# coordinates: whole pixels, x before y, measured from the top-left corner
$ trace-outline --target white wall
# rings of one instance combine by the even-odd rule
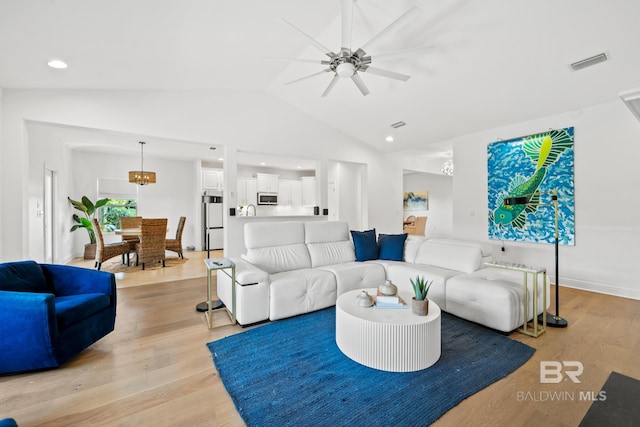
[[[28,187],[30,170],[27,134],[25,130],[25,120],[29,120],[100,129],[181,140],[224,145],[225,159],[224,172],[226,181],[235,182],[236,150],[272,153],[289,157],[296,156],[324,161],[330,159],[368,164],[367,178],[369,189],[375,189],[375,197],[369,197],[368,221],[387,232],[400,231],[401,211],[396,212],[386,209],[388,200],[402,191],[402,178],[397,165],[382,156],[379,152],[316,120],[272,96],[261,92],[150,91],[21,90],[4,90],[2,104],[2,140],[1,189],[4,199],[12,202],[2,204],[0,236],[3,260],[23,259],[29,256],[30,227],[27,217],[29,209]],[[235,218],[227,218],[225,248],[230,256],[241,253],[242,245],[237,243],[241,235],[242,222]],[[236,203],[235,187],[225,190],[225,212]],[[325,204],[326,197],[320,196]]]
[[[425,236],[451,236],[453,233],[453,226],[452,222],[453,214],[453,178],[442,174],[428,173],[406,173],[403,178],[404,183],[403,186],[403,192],[420,191],[428,191],[428,210],[424,211],[403,211],[403,217],[405,218],[410,215],[419,216],[427,216],[427,222],[425,232]]]
[[[363,207],[362,192],[366,190],[366,184],[362,178],[367,176],[367,165],[359,164],[348,162],[329,162],[328,175],[328,180],[331,184],[330,188],[329,215],[329,220],[348,221],[352,230],[363,230],[366,228],[373,228],[373,226],[368,224],[366,216],[363,213]]]
[[[137,192],[138,216],[168,219],[168,236],[173,237],[177,229],[179,218],[184,215],[187,219],[183,233],[183,246],[200,246],[200,233],[201,229],[199,207],[194,201],[199,196],[199,169],[191,161],[158,159],[145,154],[145,168],[156,172],[157,180],[156,184],[141,186],[130,184]],[[129,171],[138,169],[139,156],[97,153],[73,150],[72,156],[74,185],[71,197],[77,200],[86,194],[93,201],[97,200],[97,178],[126,179]],[[85,235],[81,235],[82,242],[75,241],[73,256],[80,256],[83,244],[87,243]],[[72,234],[79,234],[78,230]]]
[[[453,227],[456,236],[488,241],[487,160],[487,144],[500,138],[507,139],[540,132],[548,129],[575,126],[575,207],[576,217],[575,246],[560,246],[560,285],[580,288],[640,299],[640,283],[637,279],[636,263],[640,252],[637,248],[640,237],[640,226],[637,222],[640,200],[636,195],[640,186],[640,176],[637,172],[640,155],[640,125],[620,100],[592,107],[465,136],[448,141],[454,146],[455,172],[453,183]],[[506,242],[506,251],[503,255],[499,250],[500,242],[492,241],[495,245],[497,256],[502,259],[547,267],[548,272],[553,276],[554,270],[553,245]]]
[[[67,262],[74,250],[74,241],[80,248],[80,234],[84,240],[82,244],[89,243],[87,234],[85,230],[79,230],[71,234],[69,230],[73,224],[72,217],[73,208],[69,204],[65,197],[75,195],[72,157],[71,150],[55,138],[41,127],[27,122],[26,129],[28,144],[29,179],[28,208],[24,216],[28,223],[29,237],[28,258],[36,260],[40,262],[44,261],[43,218],[37,214],[37,210],[44,204],[43,193],[44,171],[45,167],[56,173],[55,186],[54,190],[59,197],[54,203],[53,222],[54,248],[53,246],[54,262]],[[95,180],[91,198],[95,201]],[[74,251],[82,254],[82,248]]]
[[[28,258],[42,262],[44,254],[43,237],[43,219],[37,215],[37,209],[43,205],[43,172],[45,167],[56,172],[56,178],[58,199],[55,204],[54,223],[55,262],[62,263],[67,262],[73,257],[82,256],[84,245],[89,242],[86,230],[80,229],[70,234],[72,215],[78,213],[67,201],[67,196],[79,201],[85,195],[95,202],[98,198],[97,189],[97,179],[102,178],[126,180],[128,171],[139,167],[139,155],[123,154],[114,149],[114,153],[98,153],[71,149],[62,141],[53,136],[48,127],[30,121],[27,126],[29,160],[29,207],[27,211],[29,243]],[[148,168],[157,172],[157,184],[142,187],[130,184],[138,200],[138,214],[147,217],[166,217],[169,221],[169,235],[176,232],[179,216],[186,216],[187,220],[183,235],[184,246],[199,246],[200,218],[199,205],[193,202],[199,193],[200,179],[199,166],[192,162],[175,160],[155,159],[147,154],[146,159]],[[105,240],[120,240],[105,232]]]

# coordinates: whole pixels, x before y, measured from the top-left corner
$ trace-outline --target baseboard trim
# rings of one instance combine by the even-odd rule
[[[599,283],[582,281],[573,279],[563,279],[560,290],[564,287],[588,291],[598,293],[615,296],[633,299],[640,300],[640,290],[625,288],[618,286],[612,286]]]

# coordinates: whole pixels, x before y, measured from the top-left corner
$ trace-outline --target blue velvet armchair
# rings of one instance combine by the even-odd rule
[[[39,264],[33,261],[0,263],[0,374],[9,374],[57,367],[115,329],[116,293],[115,276],[111,273],[70,266],[50,264]]]

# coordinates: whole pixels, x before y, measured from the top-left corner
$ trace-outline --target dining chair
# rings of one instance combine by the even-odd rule
[[[184,259],[183,253],[182,238],[183,231],[186,220],[186,217],[182,216],[179,220],[175,239],[166,239],[166,250],[177,252],[180,258]]]
[[[405,225],[403,230],[406,234],[425,236],[425,230],[426,226],[427,218],[426,216],[420,216],[415,219],[414,225]]]
[[[122,263],[125,264],[125,254],[126,256],[126,262],[129,266],[129,244],[126,242],[118,242],[107,244],[105,244],[104,240],[98,219],[92,219],[94,232],[96,239],[96,245],[95,266],[97,270],[100,270],[102,263],[107,260],[122,254]]]
[[[167,218],[142,218],[141,225],[140,241],[135,245],[136,255],[136,265],[142,264],[142,269],[145,270],[145,264],[156,262],[162,262],[162,266],[165,267],[165,254],[166,244]]]
[[[126,217],[122,216],[124,217],[120,217],[120,229],[137,229],[141,227],[141,221],[142,217],[138,216],[132,217]],[[132,234],[130,235],[122,235],[122,241],[129,243],[130,252],[135,250],[135,246],[139,241],[139,234]]]

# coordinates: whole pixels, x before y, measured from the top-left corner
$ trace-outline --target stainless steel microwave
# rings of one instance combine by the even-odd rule
[[[257,195],[257,204],[260,205],[277,205],[278,203],[278,194],[276,193],[264,192],[258,192]]]

